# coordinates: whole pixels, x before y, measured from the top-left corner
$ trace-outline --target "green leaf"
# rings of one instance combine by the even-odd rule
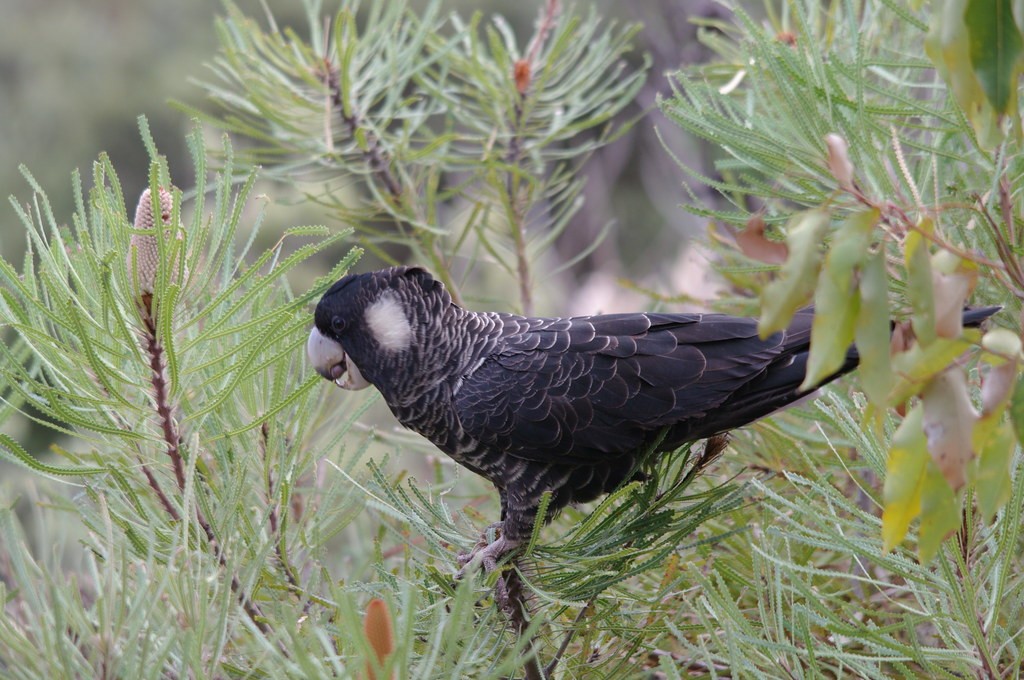
[[[1009,411],[1014,433],[1018,443],[1024,444],[1024,374],[1021,374],[1018,378],[1012,395],[1010,399]]]
[[[925,466],[921,489],[921,518],[918,534],[918,558],[923,564],[929,562],[938,551],[943,541],[960,528],[962,521],[961,502],[933,461],[929,460]]]
[[[987,351],[1001,356],[1000,361],[1004,358],[1009,358],[1018,357],[1024,348],[1021,337],[1016,333],[1006,328],[998,327],[987,331],[981,340],[982,347]]]
[[[860,359],[857,373],[862,388],[870,401],[877,406],[885,405],[894,381],[890,349],[891,324],[889,319],[888,286],[884,252],[880,251],[868,257],[862,266],[859,284],[860,307],[855,330],[855,340]]]
[[[892,368],[897,377],[896,383],[890,393],[887,401],[891,404],[899,404],[918,393],[925,383],[944,369],[971,346],[971,339],[978,336],[976,329],[965,329],[964,338],[957,339],[939,338],[925,348],[916,342],[908,351],[898,354],[892,358]]]
[[[882,537],[885,551],[891,550],[903,540],[911,523],[921,512],[922,492],[925,483],[926,469],[930,461],[926,440],[922,427],[923,409],[918,404],[906,416],[894,435],[891,448],[888,456],[883,494]]]
[[[923,564],[932,559],[947,536],[959,528],[961,521],[960,505],[954,492],[929,456],[927,441],[923,428],[923,409],[919,404],[909,412],[894,435],[888,459],[883,495],[882,537],[885,551],[891,550],[904,539],[913,520],[920,516],[918,555]]]
[[[929,32],[924,41],[925,51],[947,83],[956,102],[969,119],[980,139],[981,145],[986,148],[990,148],[1001,142],[1002,134],[996,119],[996,112],[990,104],[972,62],[972,39],[966,23],[968,6],[977,0],[946,0],[935,6]],[[984,0],[976,4],[992,7],[992,2]]]
[[[33,471],[61,481],[66,481],[70,477],[81,477],[102,474],[108,471],[104,468],[96,467],[66,467],[49,465],[40,461],[29,453],[8,435],[0,433],[0,459],[5,458],[10,461],[21,465]]]
[[[979,448],[976,479],[976,492],[979,509],[986,521],[992,521],[996,513],[1010,499],[1012,488],[1012,478],[1011,463],[1016,444],[1013,429],[1010,421],[1004,421],[987,439],[983,447]]]
[[[919,225],[920,231],[914,230],[907,235],[905,242],[905,256],[907,295],[912,308],[911,323],[919,344],[926,346],[932,343],[937,337],[935,326],[935,306],[933,292],[931,261],[927,239],[921,232],[931,233],[935,228],[931,218],[924,218]]]
[[[997,114],[1004,114],[1011,110],[1011,104],[1015,97],[1022,46],[1020,31],[1015,23],[1012,11],[1012,0],[969,0],[964,17],[967,30],[971,65],[988,100]]]
[[[876,208],[851,214],[839,229],[821,271],[815,293],[815,314],[811,335],[811,346],[806,376],[800,390],[810,390],[842,366],[854,338],[861,301],[859,296],[854,294],[854,273],[866,258],[879,212]]]
[[[788,325],[795,311],[809,302],[814,291],[822,261],[821,245],[830,222],[830,215],[827,210],[817,209],[795,214],[788,222],[786,230],[786,241],[790,256],[780,269],[779,277],[764,289],[761,296],[761,306],[762,314],[759,325],[759,333],[763,339]]]

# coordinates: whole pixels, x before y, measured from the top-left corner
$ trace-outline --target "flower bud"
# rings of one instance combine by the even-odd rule
[[[374,598],[368,604],[364,621],[364,632],[379,666],[384,668],[388,658],[393,652],[395,647],[393,626],[386,602],[378,598]],[[366,680],[379,680],[372,664],[368,662],[366,670]]]
[[[159,267],[159,256],[158,237],[155,233],[149,234],[132,233],[129,250],[126,257],[126,265],[132,285],[143,297],[152,296]],[[172,196],[168,190],[160,187],[157,201],[153,201],[149,187],[143,192],[136,209],[134,224],[135,230],[154,230],[157,223],[153,207],[159,207],[159,222],[168,228],[164,233],[170,237],[172,205]],[[184,250],[179,248],[175,260],[172,264],[171,275],[175,280],[185,279],[189,273],[183,262]],[[179,241],[184,237],[181,229],[175,229],[175,236]]]

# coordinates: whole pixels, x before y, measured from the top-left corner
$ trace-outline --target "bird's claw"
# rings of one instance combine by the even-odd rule
[[[496,570],[498,561],[501,557],[515,548],[518,544],[508,540],[504,536],[500,536],[488,544],[483,536],[470,553],[459,555],[457,559],[460,568],[455,577],[461,579],[472,565],[478,562],[484,569],[487,574]]]
[[[457,576],[461,578],[465,567],[483,550],[492,542],[488,540],[488,536],[491,531],[495,531],[495,536],[501,536],[501,532],[503,527],[503,523],[499,521],[488,525],[480,534],[477,541],[469,553],[460,553],[456,558],[460,569]]]
[[[456,574],[455,579],[462,579],[469,569],[479,564],[487,574],[497,570],[498,560],[516,547],[518,543],[508,540],[502,535],[490,543],[486,542],[485,533],[470,553],[459,555],[458,560],[461,567]],[[511,617],[514,611],[509,593],[508,585],[506,581],[512,575],[500,575],[494,585],[494,600],[498,607]]]

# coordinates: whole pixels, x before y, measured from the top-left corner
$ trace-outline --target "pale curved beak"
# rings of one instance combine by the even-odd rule
[[[357,366],[348,358],[340,344],[323,334],[314,326],[307,341],[307,355],[312,365],[319,375],[333,382],[343,389],[358,390],[371,385],[362,375]]]

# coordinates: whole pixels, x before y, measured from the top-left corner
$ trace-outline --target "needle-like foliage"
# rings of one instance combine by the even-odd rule
[[[191,112],[254,143],[245,160],[266,165],[268,172],[289,181],[358,231],[361,243],[385,261],[394,261],[395,246],[411,249],[417,261],[429,265],[459,298],[462,285],[486,274],[475,269],[489,263],[517,286],[519,307],[528,314],[534,306],[534,289],[561,269],[541,267],[550,248],[580,206],[580,166],[593,150],[612,141],[630,125],[614,117],[630,103],[645,80],[647,59],[625,61],[638,25],[619,26],[555,1],[546,2],[530,39],[524,42],[500,16],[486,21],[479,12],[467,19],[443,12],[438,0],[415,12],[402,0],[383,3],[344,2],[332,21],[321,21],[319,3],[311,2],[308,39],[273,25],[265,29],[233,7],[219,26],[222,50],[204,84],[213,110]]]
[[[687,447],[643,466],[649,478],[537,527],[520,557],[497,573],[454,579],[455,560],[500,512],[492,492],[409,433],[370,426],[374,391],[342,395],[311,373],[302,355],[313,302],[366,251],[388,262],[410,253],[466,298],[506,284],[505,304],[528,312],[553,267],[550,248],[580,204],[581,161],[626,129],[616,118],[644,82],[646,60],[628,52],[638,29],[545,0],[532,34],[520,37],[502,19],[446,13],[441,3],[343,1],[325,22],[320,3],[308,1],[309,35],[251,19],[231,4],[219,26],[222,49],[203,82],[211,110],[191,112],[245,141],[209,150],[198,127],[188,137],[197,186],[180,190],[142,122],[142,138],[152,160],[142,203],[122,195],[115,168],[101,155],[88,188],[74,175],[75,215],[54,216],[42,187],[25,171],[28,199],[12,199],[11,224],[26,231],[29,247],[21,263],[0,262],[0,427],[18,413],[59,433],[50,453],[27,450],[14,435],[0,434],[4,470],[26,469],[0,512],[0,672],[3,677],[358,677],[363,678],[1020,677],[1024,631],[1024,484],[1018,440],[1024,436],[1018,329],[963,336],[945,324],[966,293],[1020,311],[1021,177],[1015,125],[999,122],[1016,100],[990,68],[978,76],[994,102],[967,113],[916,45],[943,37],[927,10],[892,2],[789,2],[764,23],[741,11],[702,36],[720,55],[716,64],[678,74],[661,106],[673,121],[722,150],[716,177],[695,177],[718,190],[726,203],[687,207],[747,235],[734,242],[716,230],[722,272],[739,295],[721,305],[755,314],[760,291],[767,330],[813,298],[824,321],[815,325],[813,370],[827,372],[833,354],[856,339],[863,359],[859,382],[831,386],[825,395],[732,435]],[[352,228],[286,227],[263,250],[264,202],[255,194],[256,164]],[[940,470],[928,452],[938,413],[967,426],[977,457],[956,449],[958,466]],[[952,35],[1005,35],[976,12],[953,17]],[[317,255],[334,265],[298,290],[289,275],[310,270]],[[985,351],[968,369],[946,366],[979,343]],[[1012,63],[1015,52],[995,50],[981,65]],[[890,346],[890,316],[909,319]],[[952,60],[940,68],[967,77]],[[992,147],[993,128],[1008,133]]]

